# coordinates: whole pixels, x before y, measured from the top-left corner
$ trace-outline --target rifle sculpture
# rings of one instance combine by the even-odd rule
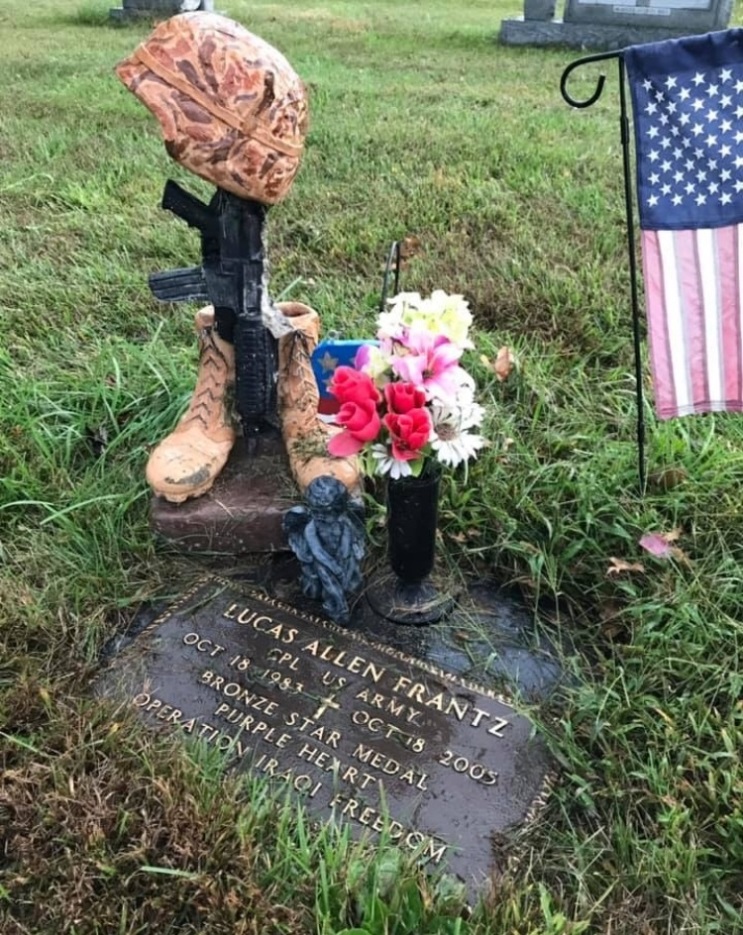
[[[278,365],[277,340],[263,322],[264,317],[278,321],[279,310],[267,311],[271,302],[264,292],[264,263],[263,230],[266,208],[259,203],[219,189],[208,206],[169,179],[165,187],[162,206],[201,232],[202,266],[152,274],[149,279],[150,290],[158,300],[170,302],[207,300],[213,306],[216,327],[222,338],[233,344],[235,355],[235,404],[245,436],[256,433],[278,424],[276,383]]]

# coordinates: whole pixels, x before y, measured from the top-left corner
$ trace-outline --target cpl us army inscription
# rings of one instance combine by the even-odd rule
[[[154,622],[116,656],[97,682],[96,693],[125,703],[154,725],[161,725],[222,750],[235,768],[264,776],[299,793],[314,817],[347,820],[357,832],[386,833],[397,845],[415,852],[427,864],[456,873],[473,892],[482,891],[494,870],[493,835],[532,820],[549,787],[549,759],[529,720],[517,713],[505,699],[322,621],[276,600],[210,578]]]

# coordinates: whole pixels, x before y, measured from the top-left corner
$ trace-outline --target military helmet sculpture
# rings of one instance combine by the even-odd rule
[[[158,25],[145,42],[116,67],[117,74],[126,86],[152,111],[160,123],[167,151],[177,162],[204,179],[236,195],[270,205],[278,203],[289,191],[301,160],[308,123],[307,95],[304,84],[281,53],[234,21],[215,13],[196,12],[174,16]]]

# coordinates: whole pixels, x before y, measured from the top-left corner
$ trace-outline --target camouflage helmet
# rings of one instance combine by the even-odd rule
[[[266,204],[275,204],[286,195],[298,170],[308,123],[306,88],[282,54],[237,23],[216,13],[194,12],[173,16],[157,26],[146,41],[115,68],[120,80],[158,117],[167,151],[178,162],[201,177],[233,193]]]

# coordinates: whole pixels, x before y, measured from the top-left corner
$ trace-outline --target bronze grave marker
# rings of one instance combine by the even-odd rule
[[[270,597],[213,578],[201,584],[155,620],[114,657],[96,682],[96,693],[132,707],[150,724],[172,730],[222,750],[234,768],[267,777],[299,793],[313,818],[348,821],[356,832],[380,833],[385,827],[390,839],[431,866],[457,874],[472,892],[482,892],[494,868],[493,836],[532,820],[543,801],[550,783],[550,760],[531,723],[503,698],[389,648],[368,641]]]

